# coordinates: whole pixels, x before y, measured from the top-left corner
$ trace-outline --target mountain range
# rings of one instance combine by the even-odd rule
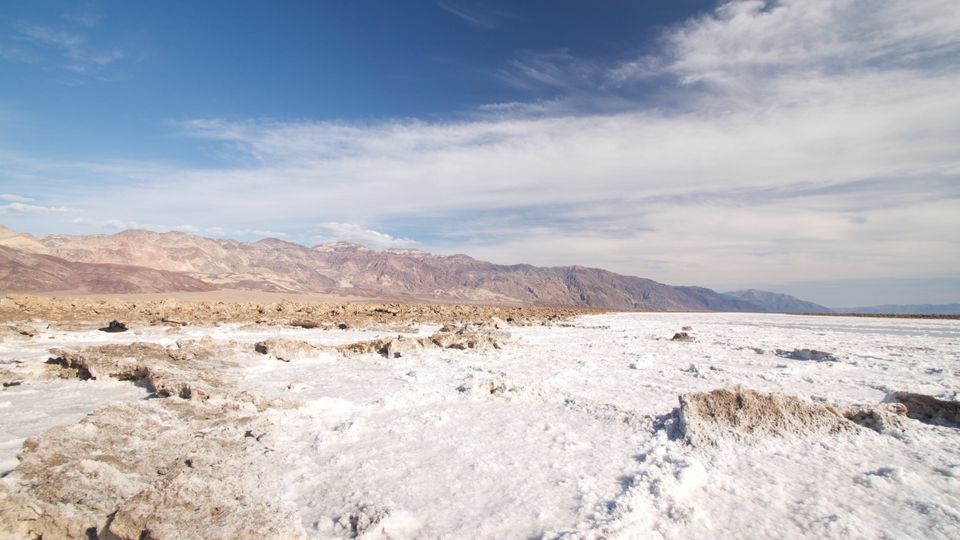
[[[886,314],[909,315],[956,315],[960,314],[960,303],[952,303],[950,304],[939,304],[883,305],[848,308],[839,308],[835,311],[841,313],[868,314]]]
[[[787,313],[833,313],[831,309],[821,305],[799,299],[789,295],[753,289],[733,291],[723,294],[746,301],[760,307],[763,311]]]
[[[110,235],[31,235],[0,227],[0,292],[47,292],[114,293],[196,291],[226,289],[292,293],[311,293],[398,300],[553,305],[620,308],[657,311],[746,311],[821,312],[829,309],[785,295],[752,290],[723,294],[703,287],[671,286],[648,279],[579,266],[539,267],[528,265],[498,265],[462,255],[438,255],[415,249],[391,249],[376,251],[355,243],[335,242],[308,247],[275,238],[249,242],[210,238],[179,232],[129,230]]]

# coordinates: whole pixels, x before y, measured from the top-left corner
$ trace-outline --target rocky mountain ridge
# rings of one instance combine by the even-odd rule
[[[386,297],[426,301],[551,305],[682,311],[765,311],[754,303],[699,287],[676,287],[645,279],[582,266],[546,267],[494,264],[463,255],[439,255],[412,249],[373,250],[356,244],[338,242],[309,247],[282,240],[267,239],[251,242],[209,238],[180,232],[123,231],[112,235],[55,235],[35,236],[4,229],[0,229],[0,246],[32,256],[51,257],[43,260],[65,269],[71,264],[92,265],[116,265],[117,273],[134,272],[121,267],[140,267],[181,276],[192,287],[249,290],[274,292],[339,294],[375,298]],[[10,253],[0,264],[0,290],[8,292],[56,291],[54,281],[40,287],[24,277],[25,266],[13,264]],[[107,282],[84,284],[87,292],[117,292]],[[77,280],[63,279],[70,286]]]

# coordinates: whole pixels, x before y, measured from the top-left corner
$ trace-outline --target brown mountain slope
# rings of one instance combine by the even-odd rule
[[[11,245],[74,262],[132,265],[184,273],[204,282],[224,288],[281,292],[326,293],[376,297],[408,297],[412,299],[625,308],[653,310],[695,310],[758,311],[756,305],[702,288],[669,286],[647,279],[579,266],[546,268],[527,265],[499,265],[474,259],[465,255],[437,255],[418,250],[398,250],[374,251],[358,245],[341,242],[320,245],[312,248],[276,239],[247,242],[211,239],[178,232],[159,233],[132,230],[110,235],[73,236],[63,235],[39,236],[12,233],[0,238],[0,244]]]
[[[0,292],[38,292],[67,291],[89,293],[140,293],[147,292],[208,291],[216,288],[185,274],[127,265],[78,263],[47,255],[32,253],[0,245]]]

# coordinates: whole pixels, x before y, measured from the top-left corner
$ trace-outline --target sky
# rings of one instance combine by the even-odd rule
[[[960,3],[955,0],[538,1],[162,2],[8,0],[0,4],[0,224],[29,233],[109,234],[129,227],[246,240],[275,237],[308,245],[337,240],[475,256],[495,263],[592,266],[666,282],[731,290],[751,287],[789,293],[833,307],[894,303],[960,303]]]

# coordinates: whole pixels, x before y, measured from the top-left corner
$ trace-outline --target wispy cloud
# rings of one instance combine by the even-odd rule
[[[98,26],[103,18],[101,14],[90,12],[77,12],[73,13],[66,13],[60,17],[70,25],[83,28],[92,28]]]
[[[37,59],[35,57],[21,48],[0,43],[0,60],[16,63],[23,63],[27,64],[32,63]]]
[[[480,28],[489,30],[498,28],[504,20],[516,17],[513,14],[502,10],[491,8],[480,3],[473,2],[470,6],[463,2],[458,2],[450,0],[446,0],[436,3],[440,8],[473,26]]]
[[[524,89],[536,89],[549,88],[569,91],[585,87],[594,87],[605,71],[604,66],[575,57],[568,52],[563,50],[550,53],[521,53],[504,68],[496,71],[495,76],[512,86]]]
[[[342,239],[375,245],[403,245],[416,239],[423,248],[459,251],[504,263],[589,264],[672,282],[738,287],[756,282],[942,275],[960,265],[960,93],[960,73],[953,47],[960,28],[956,2],[866,1],[785,0],[776,3],[738,2],[667,32],[659,56],[579,70],[576,59],[553,59],[551,66],[529,61],[546,84],[588,77],[598,92],[615,80],[627,86],[655,75],[686,96],[681,105],[636,104],[600,114],[534,103],[497,105],[458,121],[392,120],[366,123],[197,119],[179,124],[184,134],[221,147],[231,166],[197,169],[162,163],[15,163],[9,190],[33,193],[52,191],[89,214],[156,223],[184,222],[232,230],[279,228],[295,240]],[[83,190],[43,181],[54,177],[82,179]],[[897,50],[919,61],[903,63]]]
[[[5,194],[0,194],[0,200],[11,202],[17,202],[21,203],[32,202],[35,200],[34,199],[20,195],[3,193]]]
[[[61,26],[52,26],[44,24],[35,24],[25,21],[19,21],[13,25],[13,31],[7,44],[0,43],[0,58],[13,62],[30,63],[38,63],[43,61],[45,57],[52,57],[49,63],[75,73],[99,72],[129,57],[129,53],[119,46],[104,46],[92,43],[86,31],[99,22],[99,17],[91,14],[65,16],[65,24]]]
[[[73,211],[73,209],[60,206],[44,206],[16,202],[4,205],[0,205],[0,214],[13,215],[51,214],[59,214]]]
[[[219,226],[200,226],[188,224],[172,225],[118,219],[114,218],[102,219],[87,217],[78,217],[71,220],[73,224],[99,229],[114,231],[133,229],[144,230],[156,232],[168,232],[172,231],[192,234],[218,237],[255,238],[283,238],[289,235],[284,232],[253,228],[244,228],[230,229]]]

